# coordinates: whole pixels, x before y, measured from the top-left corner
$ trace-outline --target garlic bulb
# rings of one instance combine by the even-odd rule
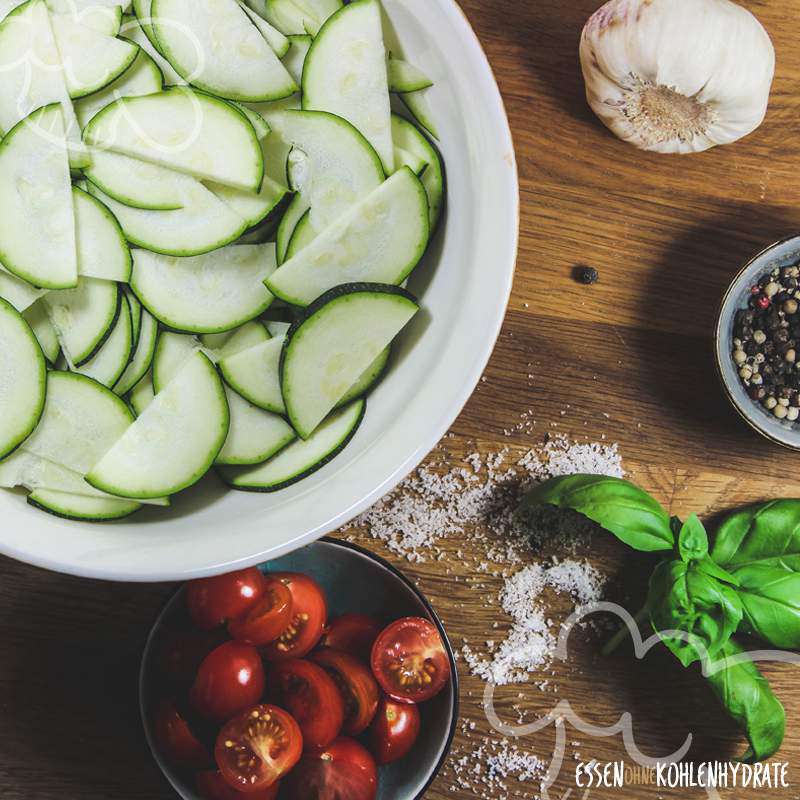
[[[770,37],[758,20],[747,10],[728,0],[610,0],[590,17],[581,35],[580,56],[588,102],[603,123],[622,139],[643,149],[667,153],[696,152],[737,140],[759,127],[765,115],[775,66],[775,53]]]

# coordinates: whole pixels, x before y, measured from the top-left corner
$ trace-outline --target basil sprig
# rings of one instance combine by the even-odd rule
[[[710,546],[705,527],[694,513],[684,522],[672,517],[646,491],[623,479],[592,475],[573,475],[550,479],[531,490],[523,500],[522,511],[546,504],[583,514],[635,550],[666,554],[652,572],[645,609],[655,632],[685,667],[700,661],[709,684],[733,720],[741,727],[751,744],[742,761],[764,760],[774,754],[782,743],[785,726],[785,711],[764,677],[733,637],[736,632],[754,635],[778,648],[800,648],[800,500],[777,500],[734,512],[721,523]]]

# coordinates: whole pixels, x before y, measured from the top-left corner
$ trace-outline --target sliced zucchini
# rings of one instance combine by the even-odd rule
[[[103,203],[75,185],[72,189],[76,234],[76,242],[79,276],[109,281],[127,282],[130,280],[132,263],[131,254],[123,232],[117,220]]]
[[[233,211],[245,220],[248,228],[259,225],[280,205],[288,191],[265,174],[262,185],[258,193],[247,192],[215,183],[208,183],[207,188],[214,193],[216,197],[228,206]]]
[[[142,378],[152,365],[158,336],[158,327],[156,322],[146,310],[142,309],[141,314],[141,328],[135,352],[132,359],[113,388],[115,393],[121,396],[127,393],[142,380]]]
[[[154,390],[157,394],[163,390],[181,370],[193,355],[202,349],[197,337],[164,331],[159,335],[152,363],[152,381]]]
[[[173,87],[161,92],[145,96],[122,98],[108,105],[92,118],[84,131],[84,140],[89,144],[158,164],[196,177],[255,192],[260,188],[264,170],[262,153],[255,131],[243,114],[223,100],[183,87]]]
[[[85,176],[104,193],[119,203],[135,208],[155,210],[173,210],[182,208],[185,194],[193,186],[195,179],[162,166],[111,151],[96,149],[91,152],[92,164],[84,170]]]
[[[38,342],[28,323],[10,303],[0,299],[0,342],[4,345],[0,349],[0,425],[0,460],[16,449],[35,429],[42,415],[45,403],[46,379],[45,359]]]
[[[139,510],[142,506],[140,502],[111,498],[103,498],[75,495],[49,490],[40,489],[33,492],[28,496],[27,501],[31,506],[65,519],[80,521],[108,521],[120,519],[129,516]]]
[[[229,103],[239,110],[247,119],[254,129],[259,140],[263,139],[269,135],[271,129],[262,115],[248,106],[247,104],[236,101],[229,101]]]
[[[113,328],[119,313],[120,303],[120,293],[116,282],[82,277],[77,287],[73,289],[49,292],[43,299],[50,319],[57,333],[65,356],[73,367],[81,366],[96,354]]]
[[[274,298],[264,285],[264,281],[276,268],[274,244],[257,245],[231,245],[208,254],[189,258],[178,258],[156,254],[143,250],[135,250],[131,287],[141,302],[156,319],[172,329],[196,333],[216,333],[228,331],[253,319],[266,310]]]
[[[102,346],[92,358],[75,370],[80,373],[95,380],[109,388],[114,386],[126,368],[131,358],[133,337],[131,313],[127,299],[123,292],[121,296],[120,309],[116,323]]]
[[[319,30],[321,22],[303,10],[292,0],[263,0],[264,16],[272,25],[286,35],[309,35],[314,36]]]
[[[141,20],[134,16],[125,16],[123,20],[120,31],[120,35],[137,44],[154,62],[163,76],[164,86],[186,86],[186,82],[174,69],[158,50],[144,29]],[[149,11],[145,18],[149,21]]]
[[[364,135],[378,153],[387,174],[394,172],[394,160],[390,121],[391,117],[385,49],[383,39],[380,3],[376,0],[355,0],[332,15],[317,35],[305,59],[302,86],[303,109],[328,111],[346,119]]]
[[[225,443],[216,460],[216,464],[235,465],[249,465],[262,463],[281,450],[296,438],[295,432],[283,417],[254,406],[231,389],[226,386],[226,394],[230,411],[230,429]]]
[[[312,305],[302,319],[291,325],[281,359],[281,387],[287,414],[292,426],[302,438],[307,439],[347,392],[420,309],[416,299],[403,288],[379,284],[350,284],[334,288]]]
[[[58,358],[60,351],[60,346],[55,329],[49,319],[43,302],[38,301],[23,312],[23,316],[28,323],[37,339],[48,362],[53,365]]]
[[[115,495],[134,498],[150,498],[172,494],[194,484],[205,474],[220,452],[229,431],[229,411],[223,385],[213,364],[203,353],[196,353],[176,376],[135,421],[116,444],[105,454],[86,476],[86,480],[97,488]]]
[[[136,385],[131,391],[129,395],[130,404],[138,418],[150,404],[155,396],[151,375],[148,372]]]
[[[434,84],[423,71],[406,61],[392,57],[388,61],[388,79],[390,91],[402,93],[418,91],[429,87]]]
[[[96,498],[119,499],[98,490],[88,484],[79,473],[27,451],[22,447],[0,463],[0,488],[24,487],[30,491],[45,490]],[[169,506],[169,498],[164,497],[146,501],[152,505]]]
[[[273,294],[295,305],[306,306],[326,291],[340,284],[357,281],[399,284],[406,278],[422,258],[429,239],[429,219],[427,197],[420,181],[409,168],[403,167],[365,198],[356,204],[292,258],[281,265],[267,281],[267,286]]]
[[[249,467],[222,467],[219,471],[224,481],[234,489],[258,492],[274,492],[292,485],[320,469],[342,451],[355,434],[364,416],[367,401],[360,399],[331,414],[309,439],[296,441],[286,447],[275,456],[261,465]]]
[[[93,184],[89,184],[89,192],[109,208],[119,222],[128,241],[145,249],[166,255],[183,256],[199,255],[219,248],[233,241],[247,229],[247,223],[199,182],[190,182],[183,196],[183,207],[175,210],[159,211],[132,208],[114,200]]]
[[[222,333],[212,334],[205,334],[200,337],[200,341],[205,351],[212,351],[214,356],[217,361],[223,358],[228,357],[268,340],[270,336],[264,324],[258,321],[252,321],[234,330]]]
[[[294,34],[287,37],[287,40],[290,44],[289,48],[286,53],[282,58],[284,65],[299,87],[301,85],[303,68],[306,56],[314,39],[310,35],[304,34]]]
[[[142,325],[142,307],[135,295],[131,290],[129,286],[123,286],[122,288],[131,313],[132,343],[133,348],[137,347]]]
[[[328,18],[341,9],[344,4],[343,0],[293,0],[296,6],[307,14],[312,16],[320,27]],[[311,34],[316,35],[318,30]]]
[[[126,71],[132,64],[140,49],[128,41],[104,34],[80,23],[73,14],[51,14],[50,19],[63,70],[68,93],[72,99],[84,97],[106,87]]]
[[[271,339],[255,346],[220,359],[218,365],[221,373],[227,384],[248,401],[262,409],[278,414],[285,412],[281,389],[279,368],[284,339],[280,337]]]
[[[315,231],[321,231],[337,220],[350,207],[381,185],[385,177],[380,159],[370,143],[350,124],[340,117],[322,112],[292,110],[269,115],[270,126],[289,143],[305,155],[303,167],[307,172],[299,182],[308,195],[311,209],[310,223]],[[291,177],[295,184],[294,172]]]
[[[14,127],[0,143],[0,260],[6,269],[35,286],[53,289],[73,287],[77,284],[77,265],[74,216],[68,159],[64,137],[63,119],[60,106],[52,104],[37,111]]]
[[[382,352],[365,371],[361,376],[348,390],[337,404],[337,408],[345,405],[355,399],[363,396],[373,389],[382,377],[386,369],[391,352],[391,347],[387,347]]]
[[[392,135],[396,146],[426,162],[427,166],[420,178],[428,198],[431,232],[437,228],[441,213],[445,187],[445,180],[444,163],[437,148],[431,143],[427,137],[410,122],[399,115],[392,114]]]
[[[83,475],[111,448],[133,422],[133,415],[124,402],[112,392],[97,382],[77,373],[57,371],[47,373],[47,393],[44,413],[38,427],[25,443],[25,450]]]
[[[158,49],[158,41],[152,25],[151,10],[152,4],[152,0],[133,0],[132,4],[134,13],[140,26],[150,42]]]
[[[58,130],[41,119],[40,124],[55,138],[69,141],[68,153],[72,167],[79,168],[85,165],[85,155],[80,140],[80,133],[76,122],[47,8],[43,0],[30,0],[20,5],[5,18],[0,26],[0,68],[3,78],[0,84],[0,133],[8,133],[18,122],[38,109],[53,103],[60,104],[63,114],[63,126]]]
[[[395,160],[395,165],[398,169],[403,166],[407,166],[419,177],[421,177],[428,165],[422,158],[411,152],[399,147],[395,144],[394,148]]]
[[[414,119],[436,139],[439,139],[439,135],[433,119],[431,110],[426,98],[427,89],[414,92],[402,93],[399,96],[406,107]]]
[[[293,94],[298,88],[267,40],[236,0],[152,0],[151,20],[161,51],[178,73],[194,86],[224,98],[243,101],[261,101],[279,99]]]
[[[316,233],[311,223],[311,214],[310,209],[300,220],[295,227],[286,254],[286,259],[292,258],[316,237]]]
[[[279,265],[286,260],[289,247],[294,231],[301,219],[305,217],[310,208],[309,196],[305,193],[298,193],[293,196],[291,201],[279,224],[276,236],[276,258]]]
[[[47,290],[40,289],[13,275],[1,269],[0,270],[0,298],[4,299],[12,305],[17,311],[22,312],[29,308],[41,297],[45,294]]]
[[[288,38],[267,21],[258,13],[241,0],[237,0],[240,6],[247,15],[251,22],[256,28],[278,57],[283,60],[290,49],[290,42]],[[292,76],[298,86],[299,82]]]
[[[122,20],[122,8],[120,3],[114,0],[46,0],[48,8],[53,14],[60,15],[69,14],[81,25],[107,36],[118,36]]]

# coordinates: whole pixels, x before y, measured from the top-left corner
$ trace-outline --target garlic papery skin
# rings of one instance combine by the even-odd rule
[[[716,145],[730,143],[752,132],[761,124],[766,112],[775,66],[774,47],[764,27],[748,10],[728,0],[610,0],[590,17],[583,30],[580,45],[580,57],[589,106],[616,136],[642,149],[666,153],[700,152]]]

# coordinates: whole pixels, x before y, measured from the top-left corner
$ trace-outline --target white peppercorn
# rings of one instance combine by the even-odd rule
[[[774,409],[777,405],[777,399],[773,396],[768,396],[764,401],[764,406],[769,410]]]
[[[788,413],[787,407],[780,405],[776,405],[773,409],[773,413],[775,417],[779,419],[783,419],[787,417]]]
[[[764,331],[760,330],[756,330],[753,334],[753,339],[755,343],[759,345],[763,344],[766,340],[766,335]]]

